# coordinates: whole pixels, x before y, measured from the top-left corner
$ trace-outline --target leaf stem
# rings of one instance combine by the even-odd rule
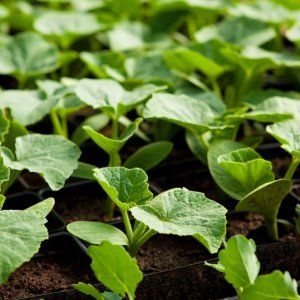
[[[132,239],[132,242],[130,248],[130,254],[133,256],[135,256],[140,248],[145,243],[153,236],[158,232],[154,231],[156,230],[148,229],[145,233],[140,236],[140,238],[134,241]],[[137,235],[136,238],[138,238]]]
[[[289,167],[285,175],[285,178],[291,180],[295,172],[299,165],[300,161],[297,159],[295,159],[293,158],[292,162]]]
[[[112,139],[117,139],[118,137],[118,129],[119,123],[118,125],[118,120],[117,118],[113,118],[112,123]]]
[[[123,222],[124,222],[126,232],[129,242],[130,245],[132,240],[133,234],[133,232],[132,228],[128,214],[129,213],[125,210],[121,210]]]
[[[274,240],[278,240],[278,234],[277,221],[275,217],[273,220],[266,220],[266,226],[270,239]]]
[[[52,124],[54,128],[54,133],[58,134],[67,138],[66,135],[66,134],[60,122],[59,118],[54,109],[53,108],[50,112],[50,117]]]

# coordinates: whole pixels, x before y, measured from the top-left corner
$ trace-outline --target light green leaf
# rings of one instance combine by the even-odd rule
[[[109,138],[100,133],[99,133],[95,131],[89,126],[84,126],[83,128],[92,140],[102,149],[109,154],[114,153],[118,153],[125,144],[134,134],[138,128],[139,125],[141,121],[141,119],[136,119],[135,121],[130,124],[120,136],[119,139],[115,139]]]
[[[155,92],[165,88],[166,87],[160,87],[153,85],[148,85],[142,86],[137,88],[132,91],[127,91],[117,82],[113,80],[107,79],[81,79],[75,89],[75,92],[81,100],[94,108],[99,108],[113,115],[119,116],[131,110],[146,100],[150,96]]]
[[[16,138],[16,161],[12,161],[9,165],[10,168],[18,170],[28,169],[29,171],[39,173],[43,176],[45,180],[49,185],[52,190],[57,190],[63,187],[66,179],[69,178],[78,165],[78,159],[80,155],[80,150],[75,144],[60,136],[52,135],[32,134]]]
[[[91,266],[94,272],[96,277],[102,284],[115,293],[119,294],[124,298],[126,294],[130,299],[134,299],[134,295],[138,284],[143,279],[143,275],[133,257],[132,259],[122,246],[114,245],[106,241],[99,246],[90,246],[88,250],[88,255],[92,258],[92,262]]]
[[[143,112],[143,117],[149,119],[160,119],[165,120],[183,127],[194,132],[201,133],[211,127],[209,125],[214,119],[215,115],[208,105],[203,102],[187,96],[183,95],[174,95],[166,93],[158,93],[153,95],[151,99],[147,102],[145,108]]]
[[[0,143],[4,142],[5,136],[9,131],[9,121],[5,114],[5,110],[0,109]],[[0,92],[0,96],[1,98],[1,94]]]
[[[208,155],[208,163],[209,169],[211,174],[218,186],[234,199],[241,200],[245,194],[241,193],[240,184],[238,180],[225,171],[223,167],[218,163],[218,158],[224,154],[228,154],[232,151],[248,147],[241,143],[236,142],[228,140],[219,140],[210,144]]]
[[[0,74],[11,74],[17,77],[21,77],[28,78],[26,77],[36,76],[54,71],[58,66],[58,51],[55,45],[50,44],[37,34],[28,32],[17,34],[8,44],[0,48]]]
[[[22,124],[26,126],[34,124],[43,119],[57,103],[57,99],[53,98],[44,98],[41,92],[37,90],[8,90],[2,91],[0,93],[1,102],[0,100],[0,108],[10,108],[11,112],[13,118],[18,121]]]
[[[86,36],[96,32],[100,30],[102,26],[95,15],[89,13],[85,13],[73,11],[45,11],[36,18],[34,24],[34,28],[40,33],[44,35],[58,38],[60,42],[68,47],[75,39],[82,36]]]
[[[141,169],[137,168],[131,169],[127,169],[123,167],[107,167],[103,168],[94,170],[94,176],[113,202],[122,210],[127,210],[132,207],[138,205],[144,204],[148,200],[152,198],[152,194],[149,190],[148,178],[146,173]]]
[[[225,249],[221,250],[218,255],[221,264],[224,268],[225,279],[230,283],[236,288],[244,288],[250,284],[253,284],[257,277],[259,273],[260,268],[260,264],[255,254],[256,250],[256,246],[253,240],[248,240],[243,236],[237,235],[230,238]]]
[[[269,134],[270,134],[281,143],[281,147],[288,152],[294,157],[298,159],[300,159],[300,120],[287,120],[289,121],[281,122],[276,124],[270,125],[268,125],[266,129]]]
[[[239,18],[226,19],[220,23],[216,25],[211,25],[204,27],[197,32],[195,38],[199,43],[203,43],[213,39],[224,41],[241,46],[259,46],[267,42],[272,39],[276,36],[275,30],[264,23],[259,21],[244,17],[237,17]]]
[[[143,47],[145,45],[145,41],[148,30],[146,26],[142,23],[138,22],[131,22],[126,21],[122,22],[118,22],[116,26],[112,30],[108,32],[108,39],[110,47],[113,51],[123,51],[130,50]]]
[[[0,194],[0,212],[4,204],[5,200],[6,199],[4,195]]]
[[[1,252],[0,261],[0,283],[3,283],[7,280],[8,276],[24,263],[30,260],[34,254],[38,252],[41,242],[48,238],[47,228],[43,225],[47,222],[46,217],[54,205],[54,200],[50,198],[24,211],[6,210],[0,211],[0,254]]]
[[[227,174],[229,174],[228,181],[222,181],[222,189],[227,190],[231,190],[232,178],[238,181],[238,187],[234,187],[232,190],[232,194],[237,189],[239,189],[239,195],[243,197],[258,187],[265,183],[273,181],[275,177],[272,171],[272,163],[261,158],[259,154],[250,148],[244,148],[242,149],[234,150],[228,154],[224,154],[218,157],[218,162],[220,166],[224,169]]]
[[[264,275],[260,275],[255,282],[255,283],[246,287],[240,297],[241,300],[255,300],[253,299],[266,300],[286,299],[293,300],[299,300],[300,297],[297,291],[297,284],[296,280],[293,280],[288,272],[283,273],[277,270],[270,274]]]
[[[67,224],[67,229],[70,233],[83,240],[91,244],[100,245],[104,241],[108,241],[113,244],[120,245],[128,245],[128,240],[125,234],[120,230],[112,225],[100,222],[79,221]]]
[[[135,218],[139,221],[145,224],[150,228],[162,234],[173,234],[181,236],[193,236],[203,244],[211,253],[215,253],[220,246],[225,234],[226,220],[225,216],[226,210],[223,206],[205,197],[204,193],[190,191],[185,188],[175,188],[160,194],[145,204],[134,207],[130,210]]]
[[[88,296],[92,296],[94,299],[99,300],[105,300],[105,299],[99,290],[94,287],[90,284],[82,283],[84,282],[80,282],[76,284],[73,284],[73,286],[75,289]]]
[[[0,159],[0,187],[1,189],[1,184],[9,179],[10,173],[10,171],[8,167],[4,164],[4,160],[2,156],[3,154],[2,155],[2,150],[0,147],[0,156],[1,154]]]
[[[109,117],[103,113],[98,113],[100,114],[93,115],[87,118],[77,127],[72,135],[72,136],[71,140],[79,146],[86,141],[89,137],[85,130],[84,129],[85,126],[90,126],[93,130],[98,131],[99,131],[105,127],[109,122]]]
[[[252,191],[247,195],[237,204],[236,209],[238,211],[249,211],[259,213],[264,216],[267,224],[272,224],[276,219],[278,212],[280,206],[282,201],[287,195],[290,191],[292,185],[290,180],[284,179],[280,179],[274,181],[265,183]],[[276,195],[276,197],[273,196]]]
[[[169,142],[163,141],[161,142],[156,142],[152,143],[140,148],[124,162],[123,166],[127,168],[133,168],[137,167],[142,169],[145,171],[147,171],[160,163],[171,151],[173,147],[173,144]]]

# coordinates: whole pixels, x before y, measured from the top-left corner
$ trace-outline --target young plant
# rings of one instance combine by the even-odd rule
[[[103,241],[100,246],[90,246],[88,250],[88,255],[91,257],[92,261],[91,267],[97,279],[107,288],[113,292],[106,292],[102,293],[90,284],[80,282],[77,284],[73,285],[77,290],[98,300],[118,299],[125,298],[131,300],[135,299],[135,292],[138,285],[144,277],[138,266],[135,259],[128,254],[122,246],[113,244],[107,241]]]
[[[270,238],[278,240],[277,219],[278,211],[283,200],[287,195],[291,189],[291,181],[288,179],[280,179],[276,180],[272,170],[272,166],[271,162],[264,160],[257,152],[243,144],[237,142],[226,140],[220,140],[211,144],[208,154],[208,164],[210,172],[212,176],[221,189],[234,199],[239,201],[236,207],[236,211],[251,211],[259,213],[264,216],[266,225]]]
[[[265,275],[259,275],[260,268],[260,264],[255,254],[256,250],[256,246],[254,240],[248,240],[243,236],[237,235],[230,238],[225,246],[218,254],[219,262],[216,264],[211,264],[205,263],[209,266],[224,274],[226,281],[234,287],[236,291],[239,300],[254,300],[258,299],[262,300],[273,299],[284,299],[299,300],[300,298],[297,289],[297,284],[296,280],[293,280],[288,272],[282,273],[281,271],[277,270]]]
[[[175,188],[162,193],[154,198],[148,187],[147,176],[145,172],[141,169],[136,168],[132,169],[127,169],[123,167],[107,167],[94,170],[94,176],[107,194],[113,202],[119,209],[121,213],[126,233],[109,224],[98,222],[89,222],[81,221],[70,223],[67,227],[68,231],[83,240],[91,244],[98,245],[107,240],[113,244],[122,245],[126,246],[133,257],[138,252],[141,246],[157,233],[166,234],[172,234],[182,236],[192,236],[205,246],[210,253],[215,253],[219,248],[225,233],[226,217],[225,219],[226,210],[223,206],[205,197],[203,193],[191,191],[184,188]],[[133,227],[131,221],[129,214],[131,213],[135,220]]]
[[[6,282],[10,274],[12,273],[24,263],[30,260],[39,250],[41,242],[48,238],[48,233],[45,224],[47,222],[46,217],[52,209],[54,205],[54,199],[52,198],[47,199],[24,210],[2,210],[5,199],[0,186],[1,193],[0,194],[0,266],[0,285]],[[10,170],[4,165],[3,158],[0,156],[0,185],[9,180],[10,174]]]

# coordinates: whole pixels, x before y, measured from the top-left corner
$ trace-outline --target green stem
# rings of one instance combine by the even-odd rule
[[[61,135],[65,137],[65,132],[61,124],[58,116],[54,110],[51,110],[50,114],[50,118],[54,128],[54,133],[57,134]]]
[[[115,208],[115,204],[108,196],[106,200],[105,209],[106,215],[109,220],[112,220],[114,213]]]
[[[272,219],[274,220],[266,220],[266,226],[270,239],[274,240],[278,240],[278,234],[277,223],[276,219]]]
[[[129,244],[131,244],[132,236],[133,236],[133,232],[132,228],[128,214],[129,213],[125,210],[122,210],[121,213],[122,213],[122,217],[125,227],[126,232],[129,242]]]
[[[19,89],[24,89],[26,85],[26,81],[27,83],[26,77],[19,75],[21,76],[17,76],[18,84],[19,85]]]
[[[246,69],[245,67],[244,71],[244,75],[238,92],[234,106],[235,107],[239,105],[241,103],[242,99],[248,88],[252,78],[252,70],[250,69]]]
[[[147,228],[145,224],[141,223],[139,223],[137,227],[134,229],[132,239],[132,243],[134,243],[134,242],[139,240],[141,236],[145,233],[146,228]]]
[[[119,154],[117,153],[110,153],[109,156],[109,167],[113,167],[120,166],[121,164],[121,159]]]
[[[112,136],[111,134],[112,139],[117,139],[118,137],[118,128],[119,124],[117,123],[119,123],[117,118],[114,118],[112,121]]]
[[[150,229],[146,231],[139,239],[135,240],[132,239],[132,241],[130,245],[130,254],[133,256],[135,256],[140,248],[145,243],[153,236],[157,233],[155,230]]]
[[[221,100],[223,98],[222,95],[220,87],[217,81],[218,80],[212,79],[211,78],[211,83],[214,91]]]
[[[288,169],[285,175],[285,178],[291,180],[295,172],[299,165],[300,161],[296,159],[293,159],[293,160]]]

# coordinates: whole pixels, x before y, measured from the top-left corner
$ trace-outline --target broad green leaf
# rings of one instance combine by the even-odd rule
[[[128,245],[128,240],[125,234],[120,230],[112,225],[100,222],[79,221],[67,224],[67,229],[70,233],[83,240],[91,244],[100,245],[104,241],[108,241],[113,244],[120,245]]]
[[[9,275],[24,263],[30,260],[34,254],[38,252],[41,242],[48,238],[47,230],[44,224],[47,222],[46,217],[54,205],[54,200],[51,198],[43,201],[23,211],[9,210],[4,210],[0,211],[0,250],[1,254],[0,259],[0,283],[4,283],[8,279]]]
[[[28,32],[17,34],[8,44],[0,48],[0,74],[11,74],[17,77],[26,77],[36,76],[54,71],[58,66],[58,51],[55,45],[50,44],[37,34]]]
[[[224,169],[227,174],[229,174],[228,181],[224,180],[222,183],[222,189],[227,190],[231,190],[232,178],[238,181],[238,187],[233,187],[232,192],[234,192],[238,188],[239,190],[239,194],[243,197],[258,187],[265,183],[273,181],[275,179],[274,175],[272,171],[272,166],[271,162],[265,160],[260,157],[260,155],[251,148],[242,148],[223,155],[219,156],[217,160],[220,166]]]
[[[129,22],[126,21],[122,22],[118,22],[116,26],[112,30],[108,32],[108,39],[110,47],[113,51],[123,51],[135,49],[143,47],[145,44],[146,35],[148,34],[148,28],[144,24],[137,22]]]
[[[109,117],[103,113],[98,113],[100,114],[93,115],[85,119],[75,130],[72,135],[72,136],[71,140],[79,146],[86,141],[89,137],[85,130],[84,131],[84,126],[90,126],[93,130],[98,131],[99,131],[105,127],[109,122]]]
[[[292,19],[291,13],[281,5],[278,5],[268,0],[261,1],[257,0],[250,4],[246,3],[238,3],[230,7],[229,8],[229,13],[235,16],[244,16],[255,20],[273,24],[281,24],[284,22]]]
[[[268,125],[266,129],[269,134],[270,134],[281,143],[281,147],[288,152],[294,157],[298,159],[300,159],[300,121],[298,120],[287,120],[289,121],[281,122],[276,124],[270,125]]]
[[[82,283],[84,282],[80,282],[76,284],[73,284],[73,286],[75,289],[88,296],[92,296],[94,299],[99,300],[104,300],[106,299],[102,296],[101,292],[90,284]]]
[[[43,176],[45,180],[49,185],[52,190],[57,190],[63,187],[66,179],[69,178],[78,165],[78,159],[80,155],[80,150],[75,144],[60,136],[52,135],[32,134],[16,138],[16,161],[12,161],[9,165],[10,168],[18,170],[28,169],[29,171],[39,173]]]
[[[134,295],[138,284],[143,279],[143,275],[138,266],[134,258],[131,258],[130,256],[122,246],[114,245],[106,241],[99,246],[90,246],[88,250],[88,255],[92,258],[92,262],[91,266],[97,279],[105,286],[113,292],[125,297],[126,294],[130,299],[134,299]]]
[[[1,184],[9,179],[10,173],[10,171],[4,163],[4,159],[2,157],[2,150],[0,147],[0,156],[1,154],[0,159],[0,191],[1,189]],[[0,208],[1,210],[1,206],[0,204]]]
[[[75,92],[80,99],[87,104],[95,108],[99,108],[113,115],[119,116],[131,110],[143,102],[156,91],[160,91],[162,87],[151,85],[140,86],[132,91],[127,91],[117,82],[113,80],[107,79],[81,79],[75,89]]]
[[[272,39],[276,36],[275,30],[264,23],[259,21],[244,17],[235,18],[227,19],[216,25],[210,25],[205,27],[201,29],[196,34],[195,38],[199,43],[203,43],[213,39],[224,41],[241,46],[259,46],[267,42]]]
[[[136,132],[141,121],[141,119],[136,119],[135,121],[130,124],[120,136],[119,139],[115,139],[109,138],[100,133],[99,133],[95,131],[89,126],[84,126],[83,128],[90,138],[102,149],[107,153],[109,154],[114,153],[118,153],[125,144],[134,134]]]
[[[173,50],[169,50],[165,51],[164,56],[166,62],[171,69],[175,69],[187,73],[192,73],[190,72],[200,71],[206,75],[210,78],[216,78],[223,74],[226,70],[225,68],[199,52],[194,51],[190,49],[181,47],[182,48],[177,48]]]
[[[160,163],[171,151],[173,147],[172,143],[165,141],[161,141],[163,142],[156,142],[152,143],[140,148],[124,162],[123,166],[127,168],[133,168],[137,167],[142,169],[145,171],[147,171]]]
[[[221,265],[224,266],[224,271],[225,279],[230,283],[236,288],[245,288],[250,284],[254,283],[259,273],[260,268],[260,264],[255,254],[256,250],[256,246],[253,240],[248,240],[243,236],[237,235],[230,238],[225,249],[221,250],[218,255]]]
[[[183,95],[174,95],[166,93],[158,93],[153,95],[151,99],[147,102],[143,112],[143,117],[147,119],[160,119],[168,121],[176,124],[194,132],[202,133],[202,132],[207,130],[214,119],[215,115],[208,105],[203,102],[187,96]]]
[[[283,199],[287,196],[291,189],[291,181],[286,179],[281,179],[265,183],[252,191],[247,195],[237,204],[236,209],[238,211],[250,211],[259,213],[265,217],[267,224],[271,223],[275,220],[278,213],[279,208]]]
[[[255,300],[253,299],[266,300],[286,299],[293,300],[299,300],[300,297],[297,291],[297,284],[296,280],[293,280],[288,272],[283,273],[277,270],[269,274],[265,275],[261,275],[256,279],[255,283],[248,286],[244,289],[243,293],[241,293],[240,298],[242,300]]]
[[[300,24],[299,19],[293,26],[286,31],[286,37],[291,41],[299,45],[300,41]]]
[[[140,82],[162,82],[167,84],[172,85],[176,77],[174,76],[164,60],[162,53],[150,53],[144,54],[139,54],[129,57],[125,61],[125,69],[127,73],[129,80],[134,80]]]
[[[118,52],[104,51],[99,52],[82,52],[80,55],[81,60],[85,63],[91,72],[99,78],[110,77],[118,81],[124,81],[126,77],[126,73],[124,68],[124,64],[125,58],[124,54]]]
[[[123,167],[107,167],[103,168],[94,170],[94,176],[113,202],[122,210],[127,210],[134,206],[144,204],[148,200],[152,198],[152,194],[149,189],[148,178],[146,173],[141,169],[137,168],[131,169],[127,169]]]
[[[241,143],[236,142],[228,140],[218,140],[212,143],[211,142],[209,149],[207,159],[208,157],[208,163],[209,169],[211,174],[218,186],[234,199],[241,200],[245,194],[241,190],[239,181],[228,173],[225,170],[218,162],[219,157],[224,154],[228,154],[233,151],[248,147]]]
[[[87,13],[83,13],[74,11],[45,11],[39,15],[36,19],[34,23],[34,28],[40,33],[47,36],[51,36],[57,38],[61,43],[67,47],[77,38],[82,36],[86,36],[96,32],[100,30],[102,26],[95,15]]]
[[[175,188],[160,194],[151,200],[147,201],[145,204],[134,207],[130,210],[135,218],[139,221],[145,224],[150,228],[162,234],[172,234],[182,236],[193,236],[207,248],[211,253],[215,253],[220,246],[225,234],[226,220],[225,216],[226,210],[223,206],[205,197],[204,193],[190,191],[185,188]]]
[[[0,109],[0,143],[4,142],[5,136],[9,131],[9,121],[7,117],[6,118],[5,110]],[[1,93],[0,96],[1,98]]]
[[[57,99],[53,98],[44,98],[41,92],[37,90],[7,90],[5,91],[1,91],[0,94],[1,101],[0,102],[0,108],[10,108],[11,113],[13,118],[18,121],[22,124],[26,126],[34,124],[39,121],[43,119],[57,103]]]

